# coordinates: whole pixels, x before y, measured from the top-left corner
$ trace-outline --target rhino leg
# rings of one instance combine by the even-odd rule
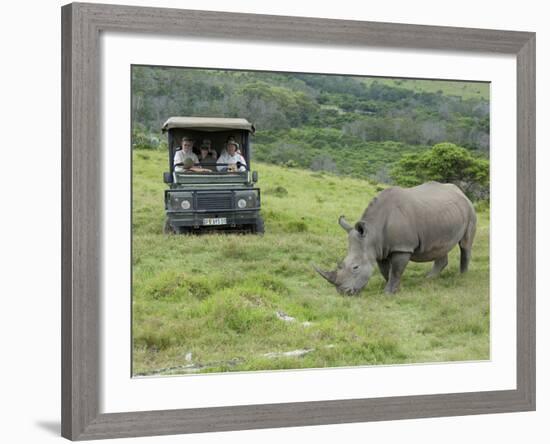
[[[467,272],[471,254],[472,247],[476,231],[476,220],[474,215],[473,219],[469,223],[463,238],[460,240],[459,244],[461,256],[460,259],[460,272],[462,273]]]
[[[386,281],[386,283],[389,279],[390,265],[390,260],[388,259],[385,259],[381,260],[377,260],[377,263],[380,271]]]
[[[411,253],[394,252],[391,256],[390,261],[390,265],[389,280],[385,288],[385,293],[395,293],[399,289],[401,277],[411,256]]]
[[[447,266],[448,262],[448,255],[445,255],[435,260],[433,266],[431,270],[427,275],[427,277],[432,278],[430,277],[435,277]]]
[[[461,246],[460,247],[460,272],[463,273],[467,271],[471,255],[471,251],[469,248],[465,248]]]

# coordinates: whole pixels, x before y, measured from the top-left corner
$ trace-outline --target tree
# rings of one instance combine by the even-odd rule
[[[414,186],[430,180],[434,180],[445,183],[453,183],[460,187],[466,194],[475,199],[488,198],[489,188],[489,162],[486,158],[474,156],[471,152],[466,149],[450,143],[441,143],[436,145],[431,149],[422,153],[406,154],[399,160],[391,172],[391,176],[397,184],[405,186]]]
[[[337,172],[337,166],[332,157],[327,155],[322,154],[315,157],[312,162],[310,168],[314,171],[325,171],[334,173]]]

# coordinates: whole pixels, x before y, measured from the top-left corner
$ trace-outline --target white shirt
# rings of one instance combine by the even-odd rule
[[[246,162],[240,154],[236,153],[232,156],[225,150],[220,156],[217,161],[218,164],[235,164],[239,162],[243,165],[237,170],[240,172],[246,171]],[[227,166],[225,165],[217,167],[218,171],[226,170]]]
[[[177,151],[174,156],[174,165],[179,163],[183,163],[185,159],[190,158],[192,159],[194,163],[199,163],[198,158],[194,152],[190,151],[187,153],[185,153],[182,148],[181,150]],[[184,170],[183,166],[176,166],[174,171],[180,172],[184,171]]]

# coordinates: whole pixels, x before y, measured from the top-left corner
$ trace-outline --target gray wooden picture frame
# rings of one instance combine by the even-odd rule
[[[306,18],[77,3],[62,6],[62,436],[76,440],[314,425],[535,410],[535,33]],[[513,390],[274,404],[117,413],[99,412],[100,254],[100,189],[101,185],[99,80],[100,76],[100,57],[99,34],[105,31],[205,37],[323,44],[335,47],[366,46],[509,54],[517,57],[517,388]]]

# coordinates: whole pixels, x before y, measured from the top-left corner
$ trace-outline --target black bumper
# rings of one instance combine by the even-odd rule
[[[213,228],[224,228],[255,224],[260,217],[260,213],[259,209],[248,209],[236,211],[234,210],[200,211],[172,212],[167,212],[167,216],[170,224],[174,227],[191,227],[198,228],[202,227]],[[205,219],[219,219],[226,218],[226,224],[214,225],[205,223]]]

